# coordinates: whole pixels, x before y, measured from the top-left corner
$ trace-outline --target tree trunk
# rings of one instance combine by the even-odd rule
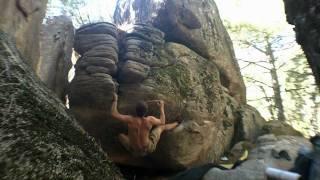
[[[275,66],[276,59],[274,56],[272,48],[268,38],[266,38],[267,45],[266,50],[267,50],[267,54],[269,57],[269,62],[272,66],[272,68],[270,70],[271,77],[272,79],[272,87],[274,94],[274,98],[275,106],[278,111],[277,116],[278,116],[278,120],[282,121],[286,121],[286,118],[284,112],[283,101],[281,96],[281,92],[279,80],[277,72],[276,64]]]
[[[0,169],[1,179],[107,179],[120,179],[121,177],[117,169],[107,158],[99,146],[79,127],[74,118],[69,116],[65,108],[56,97],[53,96],[51,91],[47,89],[30,68],[25,64],[8,35],[0,31],[0,137]]]
[[[313,125],[314,131],[315,132],[320,132],[320,126],[319,115],[320,103],[317,98],[318,94],[317,92],[316,92],[312,94],[312,98],[311,98],[314,104],[313,109],[312,117],[311,121],[311,125]]]

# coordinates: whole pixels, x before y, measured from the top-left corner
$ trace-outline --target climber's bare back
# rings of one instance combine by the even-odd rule
[[[128,119],[128,136],[130,144],[135,150],[139,151],[143,151],[148,147],[149,141],[149,134],[153,126],[161,125],[161,120],[152,116],[151,116],[140,118],[142,117],[137,117],[129,116]]]
[[[118,112],[117,107],[118,96],[115,93],[111,109],[111,113],[112,117],[118,120],[127,124],[128,128],[128,135],[122,134],[119,135],[119,139],[123,146],[129,151],[133,150],[136,152],[143,152],[140,154],[144,155],[146,151],[149,153],[154,151],[157,144],[160,138],[161,133],[166,130],[170,130],[176,127],[178,124],[177,122],[168,124],[166,124],[164,109],[164,101],[160,100],[147,101],[150,103],[155,103],[159,106],[160,110],[160,117],[159,119],[153,116],[145,116],[147,109],[147,105],[145,102],[141,102],[137,103],[136,110],[136,116],[126,115],[122,114]],[[157,126],[154,131],[151,129],[155,126]]]

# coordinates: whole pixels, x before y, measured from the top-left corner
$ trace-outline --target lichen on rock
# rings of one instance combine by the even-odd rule
[[[68,113],[66,109],[60,102],[40,81],[24,61],[23,61],[14,44],[7,34],[0,32],[0,102],[0,163],[1,167],[0,172],[2,179],[98,179],[106,178],[113,179],[121,179],[121,175],[115,166],[108,160],[106,155],[97,144],[77,123]]]

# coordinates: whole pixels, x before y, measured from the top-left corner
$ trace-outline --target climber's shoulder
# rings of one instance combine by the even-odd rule
[[[153,125],[160,125],[161,124],[161,120],[153,116],[148,116],[147,115],[146,120]]]

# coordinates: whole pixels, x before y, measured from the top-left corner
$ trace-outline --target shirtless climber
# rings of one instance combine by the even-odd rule
[[[148,105],[144,102],[138,102],[136,106],[136,116],[126,115],[120,114],[117,109],[117,105],[118,97],[115,93],[111,109],[111,113],[112,117],[127,124],[128,126],[128,135],[123,134],[119,134],[118,138],[122,145],[130,152],[135,156],[144,156],[155,151],[158,142],[163,131],[168,130],[174,129],[178,124],[177,122],[168,124],[165,124],[164,101],[160,100],[148,101],[151,102],[156,102],[160,109],[160,119],[153,116],[145,116],[148,109]]]

